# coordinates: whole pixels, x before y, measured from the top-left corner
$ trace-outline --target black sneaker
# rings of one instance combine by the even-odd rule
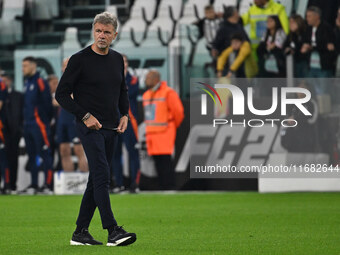
[[[72,238],[70,242],[70,245],[101,245],[104,243],[95,240],[90,234],[86,228],[83,228],[79,234],[78,232],[78,234],[74,232],[72,236]]]
[[[115,230],[108,236],[108,239],[107,246],[126,246],[131,244],[135,242],[137,238],[135,233],[129,233],[124,230],[122,226],[117,226],[113,229]]]
[[[137,194],[141,191],[140,190],[137,184],[132,184],[130,187],[130,193],[133,194]]]
[[[46,184],[44,185],[37,190],[38,195],[39,194],[52,195],[53,193],[53,192],[50,186]]]
[[[114,188],[110,190],[110,193],[113,194],[117,194],[121,193],[125,191],[125,187],[123,186],[115,186]]]
[[[38,190],[37,186],[31,185],[28,186],[28,187],[23,190],[19,192],[19,194],[28,195],[33,195],[37,194],[37,190]]]

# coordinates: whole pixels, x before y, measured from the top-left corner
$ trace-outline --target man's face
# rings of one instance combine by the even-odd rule
[[[231,46],[234,51],[236,51],[240,49],[241,47],[242,42],[241,41],[237,39],[233,39],[231,42]]]
[[[207,9],[209,10],[205,10],[205,16],[206,18],[211,20],[215,18],[215,13],[213,9]]]
[[[145,84],[147,88],[148,89],[149,89],[155,86],[158,83],[155,83],[155,79],[153,74],[150,72],[148,73],[147,74],[145,80]]]
[[[267,0],[254,0],[254,4],[259,7],[262,7],[266,4]]]
[[[238,23],[238,22],[240,18],[239,14],[237,10],[235,10],[233,14],[229,19],[230,22],[234,23]]]
[[[50,78],[49,83],[51,93],[55,93],[56,90],[58,85],[58,80],[56,77],[51,79]]]
[[[106,24],[96,23],[94,26],[93,31],[94,35],[95,45],[100,49],[105,49],[109,47],[114,39],[116,38],[117,34],[118,33],[114,31],[114,29],[113,25],[109,24],[105,25]]]
[[[2,78],[2,79],[7,88],[11,88],[12,84],[12,81],[9,77],[5,76],[3,77]]]
[[[23,61],[22,64],[22,72],[24,76],[30,76],[34,75],[34,74],[36,70],[36,64],[32,62],[28,61]]]
[[[306,20],[308,25],[311,26],[315,26],[319,19],[319,15],[316,13],[312,11],[307,11],[306,16]]]

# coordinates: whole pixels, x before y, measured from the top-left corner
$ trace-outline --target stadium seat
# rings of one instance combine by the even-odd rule
[[[172,42],[173,45],[177,45],[177,40],[179,44],[184,43],[185,45],[188,44],[190,49],[189,51],[184,54],[189,54],[190,56],[190,51],[191,53],[193,49],[191,46],[195,45],[197,42],[199,37],[199,33],[198,29],[196,25],[193,25],[193,23],[198,21],[198,18],[195,13],[195,6],[191,2],[187,2],[185,5],[183,15],[181,19],[178,22],[175,29],[175,34],[174,39]],[[188,64],[189,59],[184,63]]]
[[[143,18],[142,10],[142,6],[133,6],[132,8],[130,17],[128,21],[122,26],[122,30],[121,31],[122,35],[126,36],[126,34],[129,34],[130,40],[137,46],[145,39],[147,27],[147,24]]]
[[[65,49],[80,49],[81,47],[81,46],[78,40],[78,29],[75,27],[68,27],[65,32],[65,38],[63,42],[62,43],[62,47]]]
[[[216,12],[222,12],[223,14],[224,10],[224,6],[235,6],[236,8],[237,4],[237,0],[215,0],[214,4],[214,8]]]
[[[178,20],[181,16],[182,14],[183,0],[161,0],[160,4],[159,5],[158,14],[157,16],[161,15],[159,13],[161,10],[163,14],[166,9],[169,13],[170,18],[172,14],[172,16],[173,20]]]
[[[159,34],[158,30],[149,30],[148,33],[147,38],[141,43],[141,47],[160,47],[165,46],[159,38]],[[166,34],[164,37],[161,38],[166,38]],[[167,43],[168,42],[164,43],[167,44]]]
[[[195,53],[193,59],[193,65],[195,66],[199,66],[203,68],[206,63],[210,63],[212,60],[212,59],[208,50],[206,47],[206,40],[205,38],[201,38],[197,43],[195,49]]]
[[[116,50],[121,51],[117,49],[134,48],[136,47],[134,43],[131,39],[130,34],[129,32],[124,32],[122,31],[120,35],[119,40],[113,42],[113,48]]]
[[[150,34],[153,35],[156,33],[158,34],[159,32],[159,38],[156,39],[162,41],[163,45],[168,43],[170,39],[172,39],[174,31],[174,22],[171,17],[168,5],[158,9],[158,14],[157,18],[153,20],[152,24],[149,26],[147,38]]]
[[[145,18],[146,22],[150,23],[154,18],[157,5],[157,4],[156,0],[136,0],[134,4],[134,6],[139,7],[141,8],[143,17]]]
[[[197,11],[197,13],[200,19],[203,19],[204,17],[204,8],[208,5],[210,4],[210,0],[189,0],[188,2],[193,4],[195,7]]]
[[[253,5],[253,0],[241,0],[239,7],[239,11],[240,15],[241,15],[247,12],[250,6]]]
[[[191,24],[199,20],[198,19],[198,18],[195,11],[195,5],[193,3],[189,2],[187,2],[184,6],[183,16],[178,20],[178,24]]]
[[[81,49],[81,46],[78,39],[78,29],[75,27],[68,27],[65,32],[65,38],[63,42],[62,43],[62,50],[63,58],[68,57],[72,55]]]
[[[0,44],[6,45],[13,44],[22,40],[22,22],[16,19],[18,17],[22,17],[24,13],[25,5],[25,0],[3,0],[3,8],[2,15],[0,21]]]
[[[37,20],[49,20],[55,17],[59,16],[59,8],[58,1],[56,0],[36,0],[32,2],[30,10],[31,12],[31,17],[32,17]]]

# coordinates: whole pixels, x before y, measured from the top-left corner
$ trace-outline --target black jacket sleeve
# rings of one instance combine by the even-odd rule
[[[128,114],[129,110],[128,90],[127,85],[126,87],[124,68],[124,63],[123,58],[121,58],[122,62],[121,61],[122,69],[122,77],[123,77],[121,85],[119,100],[119,104],[118,105],[121,116]]]
[[[73,55],[69,61],[66,69],[60,80],[59,84],[57,88],[55,97],[58,102],[64,109],[73,114],[80,120],[83,118],[87,111],[81,107],[72,99],[71,94],[73,93],[75,85],[76,85],[81,72],[81,59],[79,55]]]

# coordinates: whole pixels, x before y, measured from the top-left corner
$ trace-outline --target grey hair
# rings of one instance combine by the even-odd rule
[[[322,15],[322,12],[320,8],[315,6],[311,6],[307,8],[307,13],[308,11],[316,13],[321,19]]]
[[[117,17],[109,12],[106,11],[96,15],[93,22],[92,26],[94,27],[95,24],[98,23],[106,25],[111,24],[113,27],[115,32],[116,30],[117,32],[118,20],[117,22]]]

